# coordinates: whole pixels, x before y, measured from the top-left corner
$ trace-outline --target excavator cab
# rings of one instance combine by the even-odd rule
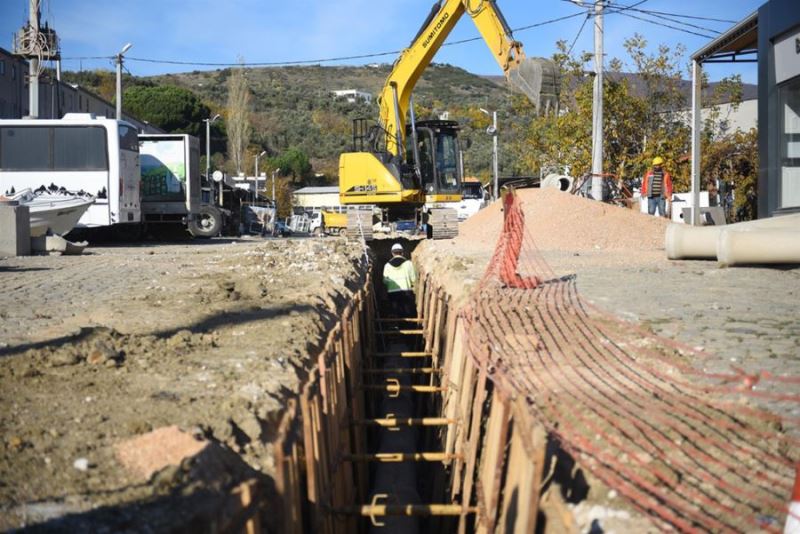
[[[406,139],[406,162],[414,171],[420,181],[420,188],[424,192],[427,205],[445,202],[457,202],[461,199],[460,194],[462,182],[458,136],[459,127],[457,122],[444,120],[418,121],[414,127],[408,125]]]

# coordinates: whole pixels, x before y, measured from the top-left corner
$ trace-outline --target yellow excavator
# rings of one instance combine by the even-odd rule
[[[415,121],[412,92],[417,82],[458,21],[466,14],[472,19],[512,86],[526,95],[538,107],[542,67],[538,61],[525,56],[522,44],[514,39],[510,28],[494,0],[438,0],[412,42],[397,59],[378,99],[380,114],[378,123],[370,126],[367,119],[355,119],[353,126],[353,151],[340,155],[339,168],[340,202],[348,207],[348,235],[372,240],[374,231],[389,233],[425,234],[427,238],[440,239],[455,237],[458,231],[457,212],[451,206],[461,201],[462,170],[457,122],[446,120]]]

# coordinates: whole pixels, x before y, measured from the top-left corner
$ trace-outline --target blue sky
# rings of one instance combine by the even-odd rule
[[[141,75],[211,69],[215,67],[169,65],[138,62],[135,58],[206,62],[236,62],[241,55],[247,62],[280,62],[327,58],[393,51],[407,46],[430,9],[432,0],[99,0],[42,0],[42,17],[53,26],[61,37],[62,53],[65,58],[114,55],[127,41],[133,43],[126,66],[133,74]],[[631,18],[620,13],[606,16],[605,41],[606,57],[626,58],[621,42],[635,32],[643,34],[653,48],[661,42],[673,47],[682,42],[689,54],[707,43],[709,39]],[[758,8],[764,0],[645,0],[637,9],[738,21]],[[497,0],[511,27],[517,28],[586,10],[563,0]],[[574,40],[583,21],[582,15],[567,20],[515,33],[529,56],[551,56],[557,39]],[[478,74],[499,74],[499,69],[484,44],[480,41],[442,48],[434,61],[452,64]],[[0,0],[0,47],[11,49],[11,34],[26,20],[28,0]],[[740,72],[745,82],[756,83],[756,71],[753,65],[722,66],[710,65],[707,70],[712,81],[733,72]],[[69,70],[103,68],[113,68],[109,60],[64,60],[64,68]],[[452,41],[477,36],[477,30],[465,16],[448,40]],[[592,24],[587,24],[576,44],[576,49],[592,49]],[[731,23],[689,19],[681,20],[718,31],[727,30]],[[324,64],[357,64],[392,61],[395,57],[389,56]],[[618,6],[635,4],[635,0],[612,0]],[[699,33],[709,33],[695,28],[686,28]],[[674,24],[662,17],[661,22]]]

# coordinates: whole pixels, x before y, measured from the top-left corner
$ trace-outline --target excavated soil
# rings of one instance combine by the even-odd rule
[[[76,529],[106,524],[110,530],[150,530],[185,528],[219,504],[219,497],[246,478],[261,478],[267,487],[274,468],[269,445],[288,397],[296,393],[315,352],[353,291],[363,284],[364,248],[336,239],[323,240],[213,241],[202,244],[91,248],[81,257],[32,257],[0,260],[0,430],[0,529],[36,524],[41,528]],[[199,470],[186,463],[188,457],[212,457],[215,470]]]
[[[573,274],[580,298],[611,314],[604,317],[620,346],[637,347],[642,341],[664,339],[647,350],[661,353],[658,362],[672,361],[693,367],[698,373],[721,373],[733,375],[733,381],[710,380],[730,392],[713,396],[714,401],[734,407],[733,413],[748,413],[751,408],[766,409],[785,419],[783,423],[758,420],[748,421],[755,433],[766,433],[779,448],[780,453],[796,459],[796,452],[780,448],[800,436],[800,403],[771,400],[758,394],[798,395],[798,384],[761,380],[757,376],[800,377],[800,316],[797,312],[797,297],[800,292],[800,268],[749,268],[721,269],[713,262],[669,262],[664,251],[665,220],[551,190],[522,190],[517,193],[522,203],[527,235],[535,241],[537,251],[524,247],[520,267],[545,266],[545,271],[520,273],[562,277]],[[485,273],[504,221],[500,203],[495,203],[461,224],[459,237],[449,242],[425,242],[416,250],[414,258],[423,274],[433,274],[437,283],[443,285],[456,307],[468,302]],[[585,500],[570,500],[569,509],[579,530],[656,531],[661,529],[620,497],[615,489],[587,473],[578,472],[589,485]],[[554,368],[563,373],[564,383],[555,386],[561,396],[595,394],[601,387],[584,391],[569,381],[599,347],[565,343],[558,354],[550,354]],[[512,366],[521,355],[498,355],[498,368],[508,362],[508,380],[513,384],[525,374]],[[549,414],[556,426],[573,422],[561,402]],[[660,470],[619,459],[632,474],[647,477]],[[558,480],[566,500],[577,475],[575,470]],[[552,310],[543,308],[541,320],[556,325],[563,302]],[[503,323],[524,314],[508,311],[514,307],[495,312],[495,320]],[[509,336],[521,336],[536,325],[524,319]],[[782,522],[781,512],[769,509],[770,516],[758,519]],[[605,428],[588,412],[573,415]],[[659,432],[666,432],[655,419],[646,421]],[[721,478],[735,487],[736,477],[729,473]],[[620,382],[625,389],[624,376],[613,374],[609,378]],[[539,381],[549,376],[543,371],[531,374]],[[598,376],[614,371],[603,363]],[[787,484],[785,469],[780,473],[782,488]],[[681,478],[695,475],[687,472],[669,474]],[[500,326],[489,325],[487,332],[492,335]],[[667,364],[654,371],[670,373]],[[486,305],[499,305],[492,296]],[[570,353],[579,364],[564,358]],[[580,462],[590,465],[586,458],[575,458]],[[577,326],[566,324],[567,333]],[[585,428],[585,420],[573,428]]]

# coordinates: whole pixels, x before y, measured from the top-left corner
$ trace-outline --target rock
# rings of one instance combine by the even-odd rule
[[[84,472],[88,470],[90,466],[89,460],[86,458],[77,458],[73,463],[73,467],[78,470]]]
[[[38,376],[42,374],[37,368],[30,366],[24,369],[21,376],[25,378],[30,378]]]
[[[22,449],[24,445],[24,441],[18,436],[14,435],[7,440],[7,444],[8,448],[14,452],[16,452]]]
[[[93,349],[88,355],[86,359],[87,363],[94,365],[101,365],[106,363],[109,359],[107,355],[103,352],[97,349]]]
[[[80,358],[77,353],[70,351],[60,351],[52,355],[50,359],[50,363],[55,367],[64,366],[68,366],[77,364],[80,362]]]

